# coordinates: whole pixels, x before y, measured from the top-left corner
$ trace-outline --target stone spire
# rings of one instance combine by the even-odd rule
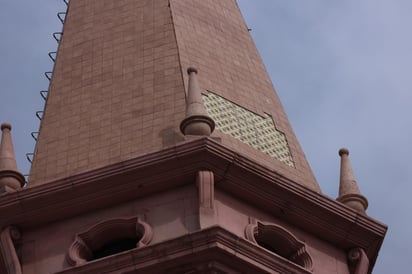
[[[0,193],[11,192],[21,189],[25,182],[24,176],[19,172],[18,172],[13,146],[11,135],[11,125],[7,123],[3,123],[1,126],[2,136],[0,146]]]
[[[337,200],[357,211],[364,213],[368,206],[368,202],[366,198],[361,194],[354,175],[349,158],[349,152],[347,148],[343,148],[339,150],[339,154],[341,157],[340,183],[339,188],[339,196]]]
[[[181,132],[185,135],[210,136],[213,131],[215,127],[214,121],[208,116],[205,108],[203,102],[201,92],[198,81],[197,76],[198,72],[196,68],[190,67],[187,71],[189,75],[188,92],[186,104],[186,118],[181,122],[180,126]]]

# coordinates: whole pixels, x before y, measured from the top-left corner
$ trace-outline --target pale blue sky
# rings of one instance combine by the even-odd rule
[[[398,273],[410,273],[408,254],[412,254],[412,240],[410,234],[412,205],[410,198],[412,191],[412,181],[410,156],[412,135],[412,84],[411,80],[412,54],[411,18],[412,1],[394,0],[296,1],[266,0],[254,1],[240,0],[239,3],[257,45],[299,140],[324,193],[335,198],[338,190],[339,162],[337,150],[344,146],[351,150],[350,158],[360,187],[369,200],[369,215],[389,225],[389,230],[373,273],[381,274]]]
[[[239,4],[274,84],[286,110],[292,125],[324,193],[329,196],[336,197],[338,188],[339,165],[338,148],[345,146],[351,150],[350,156],[360,189],[369,199],[369,215],[389,225],[389,230],[374,271],[378,274],[409,273],[409,256],[412,252],[412,240],[409,232],[412,204],[409,200],[412,190],[412,180],[410,159],[412,134],[412,102],[411,68],[412,64],[412,38],[410,29],[412,25],[412,0],[361,0],[329,1],[239,0]],[[0,0],[0,121],[12,122],[15,148],[20,168],[27,174],[29,165],[25,159],[25,153],[33,151],[34,143],[30,136],[30,131],[37,131],[39,124],[34,112],[43,108],[44,102],[38,91],[47,88],[48,82],[42,73],[52,69],[52,63],[46,53],[56,50],[57,44],[50,34],[62,28],[55,14],[66,7],[62,0]]]

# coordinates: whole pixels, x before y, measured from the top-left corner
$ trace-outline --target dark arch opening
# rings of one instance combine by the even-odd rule
[[[297,239],[292,233],[280,226],[275,224],[258,222],[256,225],[249,225],[246,230],[246,236],[248,239],[253,241],[263,248],[287,260],[307,269],[312,269],[312,260],[306,249],[305,243]]]
[[[92,256],[91,261],[119,253],[133,249],[137,247],[137,244],[140,239],[140,238],[135,237],[133,238],[122,238],[110,241],[106,243],[101,247],[98,249],[93,251],[93,255]]]
[[[271,245],[263,241],[256,239],[257,242],[259,246],[260,246],[266,249],[267,250],[279,255],[283,257],[285,257],[285,255],[281,253],[285,253],[280,251],[282,250],[280,250],[274,246]]]
[[[148,245],[152,238],[153,232],[149,224],[139,220],[138,216],[134,216],[135,217],[110,219],[96,224],[85,231],[78,234],[76,234],[74,242],[70,245],[66,259],[69,264],[73,266],[85,264],[86,262],[95,260],[145,246]]]
[[[286,240],[277,234],[272,232],[260,233],[255,235],[255,239],[258,244],[259,245],[267,250],[276,254],[286,259],[294,262],[304,267],[303,262],[298,261],[295,257],[297,253],[297,249],[293,246]]]

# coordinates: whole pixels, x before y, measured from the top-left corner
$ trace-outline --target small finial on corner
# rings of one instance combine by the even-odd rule
[[[339,151],[339,156],[345,155],[349,155],[349,150],[346,148],[341,148]]]
[[[187,72],[190,76],[190,72],[191,74],[192,72],[197,74],[198,72],[198,70],[197,69],[193,67],[189,67],[187,70]]]
[[[1,131],[3,131],[5,129],[11,130],[12,128],[11,124],[9,123],[2,123],[1,126]]]
[[[190,67],[186,70],[189,76],[188,91],[186,105],[186,118],[181,122],[180,127],[181,132],[185,135],[204,136],[210,136],[213,131],[215,127],[215,123],[212,118],[208,117],[203,101],[197,77],[198,71],[195,67]]]
[[[11,124],[7,123],[2,123],[0,128],[1,128],[2,133],[0,145],[0,193],[13,192],[22,188],[25,182],[24,176],[18,171],[17,166],[11,135]]]
[[[368,206],[368,202],[366,198],[361,194],[353,172],[349,158],[349,150],[346,148],[342,148],[338,151],[341,158],[340,180],[339,189],[339,195],[337,200],[346,205],[359,212],[364,213]]]

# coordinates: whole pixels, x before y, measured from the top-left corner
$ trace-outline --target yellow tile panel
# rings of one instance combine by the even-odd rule
[[[256,114],[213,93],[203,96],[204,103],[209,116],[216,122],[216,128],[225,134],[229,135],[281,161],[289,166],[294,167],[294,164],[285,135],[285,134],[277,130],[271,116],[266,114],[263,116]]]

